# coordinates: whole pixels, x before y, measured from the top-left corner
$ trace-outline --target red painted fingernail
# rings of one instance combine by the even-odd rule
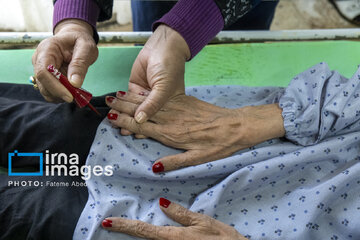
[[[168,208],[171,203],[172,202],[164,198],[160,198],[159,201],[159,203],[162,207],[167,208]]]
[[[121,96],[127,95],[126,94],[126,92],[122,91],[118,91],[117,93]]]
[[[108,219],[104,219],[102,222],[102,226],[108,228],[112,227],[112,221]]]
[[[110,120],[117,120],[118,116],[118,114],[114,113],[108,113],[107,118]]]
[[[107,97],[106,100],[110,103],[111,103],[116,99],[114,97],[110,96],[111,97]]]
[[[155,173],[163,172],[164,171],[164,167],[162,163],[161,162],[157,162],[159,163],[154,164],[152,168],[152,171]]]

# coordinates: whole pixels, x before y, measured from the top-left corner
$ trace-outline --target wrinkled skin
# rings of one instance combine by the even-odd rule
[[[232,227],[203,214],[193,212],[175,203],[171,203],[167,208],[160,206],[160,209],[171,219],[183,225],[183,227],[165,226],[156,226],[140,221],[113,217],[105,219],[105,221],[112,221],[112,227],[105,227],[107,230],[119,232],[138,237],[157,240],[247,240]]]
[[[148,92],[147,97],[140,105],[135,114],[135,118],[137,122],[142,123],[146,121],[152,116],[172,97],[184,93],[184,79],[185,63],[190,57],[190,51],[186,42],[178,32],[165,25],[159,25],[155,31],[146,43],[134,62],[129,81],[128,92]],[[59,83],[59,81],[47,71],[47,66],[51,64],[67,76],[71,84],[76,87],[81,87],[84,81],[88,69],[96,60],[98,56],[98,49],[93,38],[93,29],[87,22],[75,19],[67,19],[62,21],[56,26],[54,31],[55,35],[42,41],[37,48],[33,56],[32,61],[37,82],[40,92],[47,101],[52,102],[62,102],[60,101],[72,102],[73,98],[69,91]],[[132,134],[132,132],[122,128],[122,134],[127,135]]]
[[[129,81],[129,92],[138,93],[143,91],[148,93],[147,97],[144,100],[139,106],[134,115],[137,122],[142,123],[146,121],[150,118],[172,97],[180,94],[184,94],[184,81],[185,63],[188,58],[190,58],[190,51],[184,39],[176,31],[165,25],[160,25],[149,39],[140,52],[133,65]]]
[[[96,60],[98,56],[98,49],[93,38],[93,29],[89,24],[81,20],[69,19],[61,22],[57,25],[54,31],[55,35],[42,41],[38,46],[32,58],[32,61],[37,82],[40,92],[47,101],[52,102],[59,102],[64,101],[69,102],[73,102],[73,97],[69,91],[51,74],[47,70],[47,66],[51,64],[61,71],[65,75],[67,76],[71,84],[76,87],[81,87],[88,69]]]
[[[164,144],[175,148],[187,150],[186,152],[161,158],[157,160],[154,164],[161,162],[164,167],[164,171],[169,171],[188,166],[196,165],[216,160],[227,157],[239,150],[250,147],[267,140],[284,136],[285,132],[283,125],[282,111],[277,104],[273,104],[257,106],[251,106],[235,109],[230,109],[222,108],[183,94],[172,97],[150,120],[141,124],[137,123],[133,117],[135,112],[138,107],[147,97],[131,93],[123,95],[118,93],[116,98],[107,97],[107,101],[108,106],[113,109],[109,112],[118,116],[116,120],[110,120],[113,126],[130,130],[131,132],[155,139]]]

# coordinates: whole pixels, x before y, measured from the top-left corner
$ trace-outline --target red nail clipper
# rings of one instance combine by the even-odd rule
[[[93,111],[100,116],[102,116],[90,102],[92,98],[92,94],[89,92],[81,88],[77,88],[71,85],[66,76],[65,76],[57,69],[52,65],[49,65],[47,68],[48,71],[59,80],[62,85],[71,93],[78,107],[81,108],[87,106]]]

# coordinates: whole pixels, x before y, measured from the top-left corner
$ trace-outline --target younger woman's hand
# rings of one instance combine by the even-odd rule
[[[140,124],[133,118],[135,112],[138,106],[144,101],[145,97],[143,96],[131,93],[123,94],[117,93],[117,98],[111,97],[107,97],[106,101],[108,105],[112,110],[108,113],[108,118],[114,126],[127,129],[136,134],[140,134],[157,140],[164,144],[175,148],[187,150],[186,152],[161,158],[156,161],[153,166],[153,171],[156,172],[168,171],[188,166],[197,165],[227,157],[239,150],[253,146],[269,139],[276,138],[284,136],[285,132],[283,125],[282,110],[277,104],[273,104],[235,109],[228,109],[209,104],[194,97],[183,95],[178,95],[172,98],[147,122]]]
[[[184,94],[184,80],[185,64],[186,60],[190,58],[190,50],[184,38],[176,31],[170,27],[164,24],[160,24],[156,29],[139,53],[132,67],[129,82],[128,91],[134,93],[146,93],[146,97],[141,103],[134,114],[135,120],[139,123],[144,123],[160,110],[168,100],[175,95]],[[124,127],[120,130],[123,135],[131,135],[133,133]]]
[[[32,61],[36,78],[37,78],[36,83],[38,85],[40,92],[47,101],[52,102],[59,102],[64,101],[69,102],[73,102],[73,97],[69,91],[50,73],[47,70],[48,65],[52,64],[65,75],[66,75],[73,86],[78,88],[82,86],[85,76],[90,65],[92,65],[96,60],[98,56],[98,49],[93,38],[93,30],[91,26],[84,21],[76,19],[66,19],[58,24],[55,29],[55,35],[42,41],[38,46],[32,58]]]

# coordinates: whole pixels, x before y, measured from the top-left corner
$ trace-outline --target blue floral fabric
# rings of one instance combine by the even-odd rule
[[[257,105],[278,102],[282,108],[287,139],[272,139],[253,147],[240,151],[229,157],[220,160],[161,174],[154,174],[151,169],[152,163],[160,157],[181,152],[149,139],[140,140],[121,136],[118,129],[112,128],[106,119],[100,124],[87,161],[88,165],[114,166],[114,176],[93,176],[88,182],[89,198],[76,227],[73,239],[137,239],[130,236],[108,231],[100,227],[102,220],[107,217],[121,217],[131,219],[137,219],[156,225],[178,225],[163,214],[158,205],[158,197],[164,197],[196,212],[206,214],[234,227],[242,234],[251,239],[330,239],[360,239],[360,120],[360,70],[350,79],[346,79],[336,72],[330,71],[326,63],[321,63],[295,77],[286,89],[274,87],[209,86],[187,88],[187,93],[205,101],[228,108],[236,108],[247,105]]]

